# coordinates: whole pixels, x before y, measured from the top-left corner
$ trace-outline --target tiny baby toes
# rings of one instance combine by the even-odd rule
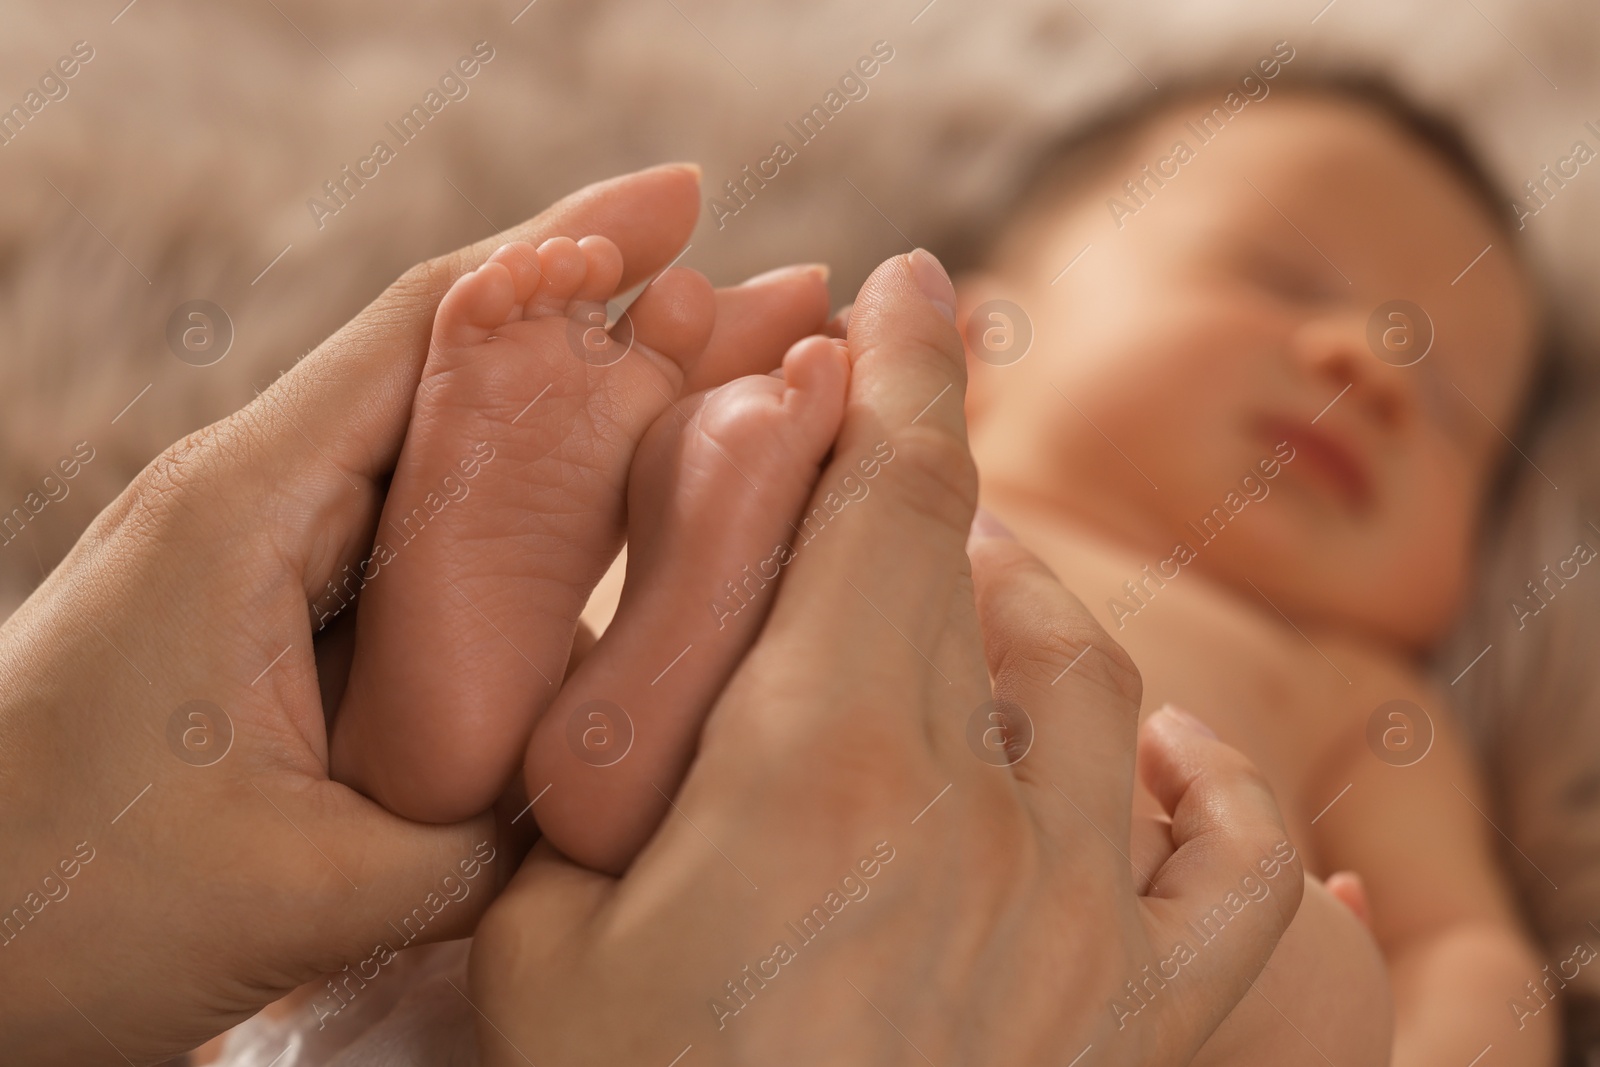
[[[629,551],[626,586],[617,616],[535,728],[528,752],[525,780],[539,826],[552,843],[580,864],[615,873],[624,869],[656,829],[692,758],[705,716],[758,631],[777,590],[767,582],[747,607],[733,613],[725,607],[731,582],[795,536],[793,523],[809,497],[841,423],[849,371],[847,356],[834,342],[812,337],[792,347],[784,360],[784,375],[751,375],[688,399],[661,415],[642,441],[629,478]],[[591,739],[605,749],[591,752]]]
[[[451,822],[486,810],[515,773],[534,721],[553,697],[566,665],[578,613],[621,544],[628,468],[645,430],[682,390],[683,367],[698,358],[713,330],[716,305],[710,284],[693,270],[671,269],[651,283],[629,311],[627,337],[605,330],[603,312],[628,272],[619,246],[603,236],[508,243],[452,286],[441,302],[409,426],[380,520],[374,548],[388,561],[360,591],[357,654],[329,747],[333,773],[407,818]]]

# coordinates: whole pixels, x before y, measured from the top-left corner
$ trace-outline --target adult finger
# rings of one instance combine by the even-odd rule
[[[1204,725],[1181,711],[1165,707],[1148,718],[1139,737],[1140,769],[1146,785],[1172,816],[1172,837],[1177,849],[1155,875],[1143,901],[1155,946],[1193,942],[1196,930],[1215,930],[1225,925],[1228,934],[1205,941],[1183,965],[1194,986],[1207,994],[1180,1002],[1192,1026],[1178,1030],[1207,1036],[1249,989],[1298,910],[1304,887],[1303,863],[1290,841],[1273,793],[1258,770],[1242,754],[1218,741]]]
[[[501,233],[412,268],[354,319],[276,383],[267,395],[281,403],[283,418],[273,418],[270,402],[261,413],[269,431],[304,450],[298,431],[287,424],[291,418],[302,428],[316,428],[316,447],[332,462],[355,476],[376,477],[389,471],[397,455],[430,339],[434,312],[445,291],[461,275],[480,266],[495,249],[508,242],[521,241],[537,245],[552,237],[605,236],[617,244],[623,255],[625,288],[660,270],[680,251],[698,218],[698,167],[677,164],[653,168],[594,184],[567,196],[544,212]]]
[[[574,193],[536,217],[498,235],[412,268],[356,317],[243,410],[187,443],[211,442],[198,458],[185,446],[182,466],[215,471],[230,492],[283,501],[281,532],[273,539],[280,553],[291,559],[307,556],[307,588],[318,589],[369,535],[380,479],[392,469],[401,446],[428,347],[434,313],[444,293],[457,277],[481,264],[497,248],[510,241],[541,242],[553,236],[582,237],[593,234],[609,237],[623,251],[625,287],[660,270],[679,252],[698,218],[698,167],[671,164],[601,182]]]
[[[766,631],[803,644],[839,677],[850,678],[858,696],[868,699],[873,680],[892,693],[893,703],[919,714],[933,714],[940,701],[904,699],[906,679],[927,675],[935,685],[971,684],[960,656],[939,664],[939,642],[964,596],[966,615],[971,616],[964,545],[976,502],[976,471],[967,446],[963,409],[965,374],[963,344],[953,325],[953,290],[937,261],[924,250],[888,260],[871,275],[854,305],[848,343],[853,371],[844,422],[829,465],[796,528],[795,559]],[[818,620],[862,620],[860,625],[818,627]],[[966,638],[976,638],[975,619]]]
[[[719,385],[743,375],[766,373],[779,365],[787,349],[797,341],[820,330],[828,313],[827,266],[811,264],[780,268],[716,292],[716,325],[704,351],[685,371],[684,391],[693,392]]]
[[[305,901],[302,927],[293,935],[300,959],[361,958],[382,940],[397,949],[412,941],[427,943],[465,936],[516,869],[516,845],[501,835],[493,812],[450,826],[417,824],[390,813],[372,801],[335,782],[289,784],[264,777],[255,785],[262,799],[276,806],[293,825],[293,833],[283,831],[284,854],[306,864],[321,864],[322,898]],[[339,842],[339,847],[322,857],[305,855],[306,842]]]
[[[996,758],[1009,762],[1044,833],[1063,844],[1063,855],[1086,848],[1115,849],[1131,864],[1128,854],[1141,678],[1131,659],[1044,564],[985,513],[980,513],[969,546],[977,607],[990,674],[994,677],[994,712],[1005,720],[1011,743]]]
[[[563,683],[571,677],[583,660],[593,649],[597,641],[597,636],[587,623],[580,619],[577,624],[567,665],[563,678]]]
[[[847,337],[850,318],[853,312],[853,303],[840,308],[826,323],[823,331],[826,336],[842,339]]]

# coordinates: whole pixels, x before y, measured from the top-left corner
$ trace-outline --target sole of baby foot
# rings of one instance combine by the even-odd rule
[[[781,375],[743,377],[662,415],[644,438],[630,476],[629,560],[622,599],[612,623],[535,728],[527,753],[525,781],[541,829],[554,846],[582,865],[616,874],[625,869],[658,827],[688,768],[706,715],[752,642],[776,594],[782,568],[794,557],[808,500],[842,421],[849,360],[835,342],[813,337],[789,350]]]
[[[360,595],[355,658],[330,745],[333,774],[407,818],[450,823],[487,809],[518,769],[533,722],[554,696],[567,663],[578,613],[622,542],[627,472],[638,442],[659,413],[675,401],[685,366],[702,350],[714,327],[715,301],[709,282],[692,270],[668,270],[629,309],[624,330],[606,330],[604,310],[625,270],[619,250],[603,237],[506,245],[452,287],[439,306],[430,353],[369,560],[352,579],[356,589],[329,589],[330,604]]]

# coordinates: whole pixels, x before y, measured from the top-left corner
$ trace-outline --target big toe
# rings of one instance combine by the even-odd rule
[[[536,816],[550,842],[580,864],[616,874],[624,870],[655,830],[687,768],[704,718],[754,637],[772,601],[772,583],[806,534],[795,523],[842,421],[848,375],[847,357],[835,343],[814,337],[789,349],[781,376],[746,376],[703,396],[686,425],[678,411],[665,413],[642,442],[630,475],[628,585],[618,615],[535,728],[524,773],[530,796],[543,796]],[[802,518],[807,530],[831,518],[827,512]]]
[[[671,366],[666,368],[674,379],[681,382],[684,370],[693,364],[704,351],[715,326],[716,300],[713,288],[704,275],[689,268],[673,268],[663,273],[642,292],[613,332],[616,342],[632,347],[636,345],[665,358]]]
[[[781,370],[785,383],[784,408],[791,416],[797,431],[813,442],[831,443],[837,433],[842,417],[849,376],[849,357],[842,343],[823,337],[811,337],[796,343],[785,355]]]
[[[821,461],[834,441],[842,419],[849,374],[849,360],[840,344],[819,336],[796,342],[785,355],[781,368],[768,376],[746,376],[708,393],[694,418],[701,440],[691,436],[685,443],[690,456],[707,451],[717,453],[726,462],[759,470],[764,474],[782,476],[786,485],[798,478],[814,478],[813,465]],[[751,473],[751,478],[758,486],[764,480]]]

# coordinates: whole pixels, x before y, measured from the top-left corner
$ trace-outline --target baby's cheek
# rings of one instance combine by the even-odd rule
[[[1469,567],[1479,521],[1478,500],[1457,473],[1438,469],[1420,474],[1409,492],[1402,490],[1393,509],[1372,537],[1375,558],[1367,571],[1376,587],[1366,590],[1368,600],[1407,641],[1430,644],[1445,632],[1460,609],[1468,587]]]
[[[1437,559],[1432,580],[1440,586],[1456,586],[1467,580],[1466,568],[1482,524],[1484,497],[1487,491],[1487,477],[1481,477],[1458,456],[1444,455],[1420,465],[1417,491],[1410,495],[1408,513],[1397,525],[1396,535],[1411,560],[1419,560],[1431,556]]]

